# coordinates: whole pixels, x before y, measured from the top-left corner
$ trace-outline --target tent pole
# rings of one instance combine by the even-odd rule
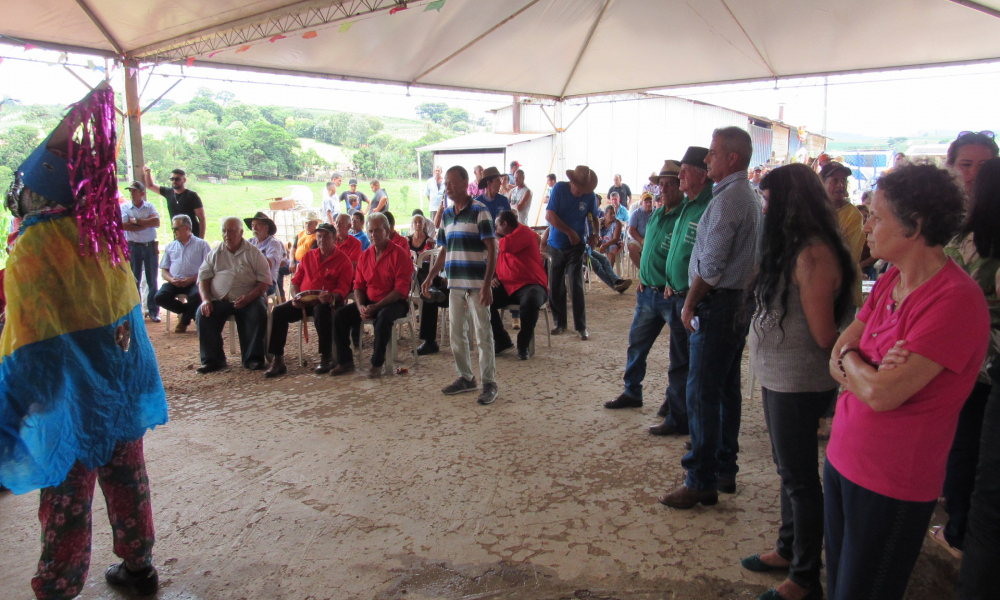
[[[416,153],[417,176],[416,179],[417,181],[416,190],[418,197],[419,204],[418,205],[422,212],[423,210],[423,195],[420,184],[422,180],[420,151],[419,149]]]
[[[564,118],[564,101],[557,101],[554,107],[554,117],[556,129],[556,137],[557,153],[555,174],[559,177],[561,173],[565,173],[566,169],[565,142],[564,138],[565,134],[565,130],[563,126]]]
[[[145,167],[140,119],[141,117],[140,100],[138,90],[138,77],[139,71],[137,61],[130,60],[125,63],[126,70],[125,82],[126,109],[131,147],[131,154],[133,170],[132,175],[133,180],[144,181],[141,168]]]

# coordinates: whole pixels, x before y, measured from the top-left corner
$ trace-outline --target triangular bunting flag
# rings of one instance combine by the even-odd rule
[[[446,0],[435,0],[427,4],[423,12],[432,11],[430,10],[435,10],[439,12],[444,5]]]
[[[30,43],[26,43],[24,44],[24,48],[27,52],[27,50],[32,50],[37,48],[38,47]]]
[[[393,15],[400,11],[405,10],[409,7],[404,5],[402,6],[397,6],[391,9],[389,12],[390,15]]]
[[[286,39],[286,36],[279,34],[270,38],[269,41],[272,43],[279,40],[284,39]]]
[[[348,31],[349,31],[353,24],[353,22],[346,22],[341,25],[339,29],[339,32],[344,33]]]
[[[218,50],[220,51],[215,51],[209,54],[207,58],[211,58],[218,54],[222,52],[222,50]]]
[[[252,45],[243,45],[238,49],[234,52],[239,53],[244,52],[250,49]]]
[[[310,39],[314,38],[318,36],[318,33],[315,31],[311,31],[304,33],[302,36],[303,39]]]
[[[191,67],[195,61],[195,57],[191,56],[193,57],[188,57],[186,63],[187,67]]]

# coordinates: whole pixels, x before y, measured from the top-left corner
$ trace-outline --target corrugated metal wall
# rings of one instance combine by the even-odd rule
[[[505,161],[508,166],[503,172],[509,172],[510,161],[517,160],[525,172],[525,183],[532,192],[532,201],[529,213],[528,222],[531,226],[544,224],[544,218],[539,218],[541,204],[545,191],[547,174],[553,172],[554,136],[550,136],[516,144],[507,147]],[[565,173],[556,175],[559,180],[565,180]]]
[[[772,127],[772,151],[774,154],[774,163],[778,165],[784,164],[789,155],[789,128],[775,123]]]
[[[753,144],[753,153],[750,164],[751,168],[767,163],[771,157],[773,133],[771,129],[750,124],[749,131]]]

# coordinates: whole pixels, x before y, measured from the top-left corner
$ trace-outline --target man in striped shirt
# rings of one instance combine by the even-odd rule
[[[444,269],[448,282],[450,311],[451,343],[459,378],[441,391],[449,395],[475,391],[477,387],[472,370],[467,328],[470,317],[476,328],[479,351],[479,362],[483,386],[478,402],[484,405],[493,403],[498,395],[495,371],[494,341],[490,321],[489,307],[493,301],[491,285],[496,266],[497,249],[492,218],[486,206],[474,200],[468,193],[468,173],[462,166],[454,166],[447,171],[445,179],[448,197],[453,201],[443,212],[437,240],[442,249],[422,286],[421,293],[427,298],[434,278]]]

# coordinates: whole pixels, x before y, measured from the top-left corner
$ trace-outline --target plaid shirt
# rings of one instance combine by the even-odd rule
[[[699,221],[695,242],[688,269],[689,286],[697,275],[715,288],[746,290],[758,262],[762,207],[749,183],[745,172],[739,171],[722,179],[713,189],[713,198]]]

